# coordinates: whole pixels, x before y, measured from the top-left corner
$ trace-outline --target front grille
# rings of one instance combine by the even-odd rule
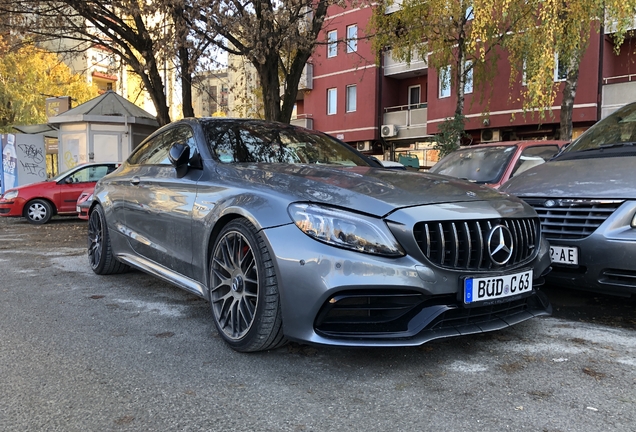
[[[524,263],[530,260],[538,249],[540,238],[538,218],[521,218],[505,219],[459,221],[419,222],[414,226],[414,235],[421,250],[427,258],[434,264],[444,268],[479,271],[493,269],[504,269]],[[488,243],[488,238],[492,228],[501,225],[508,228],[512,235],[513,244],[512,255],[507,263],[501,266],[497,265],[491,260]]]
[[[584,238],[592,234],[624,201],[620,200],[563,199],[533,198],[523,198],[527,203],[533,207],[540,217],[542,231],[548,240],[563,239],[571,240]]]

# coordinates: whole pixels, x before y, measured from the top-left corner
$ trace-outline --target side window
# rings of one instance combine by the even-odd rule
[[[547,145],[543,146],[527,147],[521,154],[515,165],[510,177],[517,175],[535,166],[542,164],[551,158],[557,153],[559,149],[557,145]]]
[[[93,167],[88,168],[88,181],[93,182],[93,181],[97,181],[103,177],[108,173],[108,166],[97,166]]]
[[[128,159],[128,163],[135,165],[143,164],[150,154],[156,151],[156,148],[160,146],[162,142],[163,134],[157,136],[142,143],[133,153]]]
[[[164,138],[164,144],[168,152],[171,147],[174,143],[182,143],[188,145],[190,149],[190,159],[197,153],[197,149],[192,130],[189,126],[182,125],[167,132]],[[170,164],[168,159],[168,164]]]
[[[69,182],[68,180],[69,178],[71,183],[75,183],[88,182],[89,180],[89,170],[94,167],[87,167],[77,171],[70,176],[64,181]]]
[[[168,155],[171,147],[174,143],[179,142],[186,144],[190,147],[190,157],[192,157],[197,151],[193,133],[190,127],[184,125],[170,129],[159,135],[145,142],[129,157],[128,162],[134,165],[171,165]]]

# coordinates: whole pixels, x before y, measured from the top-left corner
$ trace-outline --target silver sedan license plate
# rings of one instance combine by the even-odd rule
[[[578,248],[574,247],[560,246],[550,246],[550,253],[552,262],[561,264],[578,265]]]
[[[466,278],[464,282],[464,303],[467,304],[483,301],[499,299],[532,291],[532,270],[505,275],[477,278]]]

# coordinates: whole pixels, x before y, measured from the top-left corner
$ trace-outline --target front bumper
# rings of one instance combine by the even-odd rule
[[[636,236],[633,240],[608,238],[603,232],[597,232],[585,239],[576,241],[558,240],[551,241],[551,245],[574,247],[578,247],[578,265],[574,266],[553,264],[553,270],[546,278],[549,283],[582,290],[622,296],[630,296],[636,294]]]
[[[636,212],[636,201],[631,200],[624,203],[614,212],[590,235],[582,239],[573,240],[559,239],[550,240],[550,244],[554,246],[574,247],[578,248],[578,265],[553,264],[553,270],[547,278],[548,282],[577,289],[621,296],[630,296],[636,294],[636,229],[631,227],[631,222]]]
[[[261,231],[274,256],[283,317],[284,333],[289,339],[318,344],[341,346],[417,346],[434,339],[502,329],[533,317],[551,314],[551,307],[545,295],[537,290],[543,281],[542,277],[549,269],[548,245],[544,241],[536,259],[514,270],[534,269],[534,290],[526,295],[509,297],[500,303],[468,307],[463,306],[463,276],[474,276],[475,272],[444,269],[419,261],[410,256],[389,258],[363,254],[326,245],[309,238],[292,224]],[[481,271],[480,276],[491,274]]]
[[[11,217],[23,217],[23,210],[25,202],[19,197],[18,197],[10,201],[4,200],[0,200],[0,216]]]

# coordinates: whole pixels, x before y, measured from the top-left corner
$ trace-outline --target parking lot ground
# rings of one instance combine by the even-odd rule
[[[437,341],[415,348],[383,349],[342,349],[292,344],[274,351],[241,355],[226,347],[215,332],[207,302],[137,271],[102,278],[90,272],[85,253],[86,221],[59,218],[44,226],[32,226],[22,220],[0,218],[0,431],[363,431],[636,431],[636,336],[633,301],[553,287],[545,288],[554,304],[554,317],[531,320],[503,331]]]

